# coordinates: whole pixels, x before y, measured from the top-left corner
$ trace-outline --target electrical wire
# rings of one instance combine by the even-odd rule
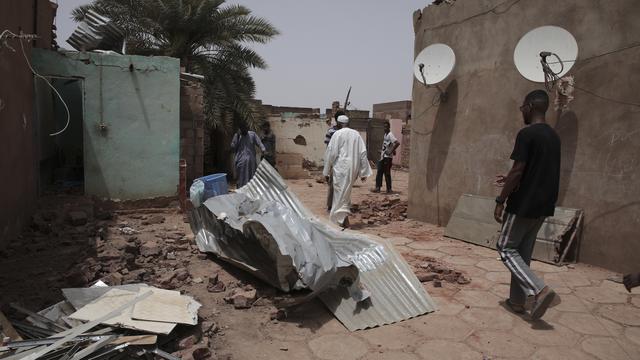
[[[48,134],[50,136],[56,136],[64,132],[68,127],[70,123],[70,111],[66,103],[61,95],[55,87],[43,76],[36,72],[30,63],[23,44],[23,39],[35,39],[38,35],[30,34],[22,34],[18,35],[14,33],[7,29],[0,33],[0,42],[5,37],[7,33],[13,38],[18,38],[20,43],[21,50],[27,65],[35,77],[44,80],[46,84],[50,87],[59,98],[63,105],[67,114],[67,120],[65,126],[60,130],[56,132]],[[15,50],[6,44],[6,39],[4,44],[15,52]]]
[[[640,43],[635,43],[618,49],[612,50],[607,52],[582,59],[562,60],[555,62],[548,62],[548,64],[555,64],[561,62],[568,62],[579,63],[588,61],[601,57],[628,50],[640,46]]]
[[[552,91],[555,86],[556,81],[560,80],[559,74],[563,72],[564,68],[563,60],[555,53],[551,53],[558,61],[553,63],[561,65],[561,69],[557,72],[553,71],[546,60],[546,56],[541,56],[541,63],[545,78],[545,87],[548,91]],[[623,105],[640,107],[640,103],[631,102],[609,98],[596,93],[590,90],[577,86],[574,83],[573,88],[577,89],[600,99]],[[603,54],[598,55],[590,58],[591,59],[627,49],[633,47],[638,46],[636,45]],[[580,61],[586,61],[586,59]]]
[[[507,0],[502,2],[487,10],[479,13],[460,20],[431,27],[424,29],[427,30],[435,30],[463,23],[472,19],[492,13],[498,15],[508,12],[512,7],[522,0]],[[506,4],[511,2],[505,9],[501,10],[496,10],[501,6]]]

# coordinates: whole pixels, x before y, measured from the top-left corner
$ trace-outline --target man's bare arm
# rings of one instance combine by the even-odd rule
[[[504,208],[504,203],[510,194],[517,188],[520,183],[523,174],[525,169],[526,163],[524,162],[515,161],[511,169],[507,175],[503,179],[502,177],[496,182],[503,186],[501,193],[496,201],[496,206],[494,212],[494,218],[498,223],[502,223],[502,220]]]
[[[502,200],[506,200],[511,193],[517,188],[520,183],[523,174],[526,166],[526,162],[515,161],[511,169],[505,178],[503,187],[499,197]]]

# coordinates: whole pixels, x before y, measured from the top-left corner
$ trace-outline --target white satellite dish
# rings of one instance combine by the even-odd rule
[[[428,46],[419,53],[414,62],[414,75],[418,81],[426,85],[434,85],[444,80],[451,72],[455,65],[455,55],[452,49],[444,44],[439,43]]]
[[[548,65],[558,77],[562,77],[570,70],[578,56],[578,45],[573,35],[563,28],[555,26],[543,26],[534,29],[525,34],[520,40],[517,45],[514,52],[514,62],[521,75],[527,79],[534,82],[545,82],[545,76],[541,62],[541,53],[549,53]],[[557,61],[556,56],[562,61]]]

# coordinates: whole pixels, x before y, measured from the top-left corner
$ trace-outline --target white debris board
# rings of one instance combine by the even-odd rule
[[[160,289],[151,287],[152,295],[136,304],[133,309],[132,316],[133,319],[194,325],[198,324],[198,309],[201,305],[190,297],[181,295],[180,292]],[[140,289],[139,292],[150,291],[147,289]]]
[[[113,310],[133,299],[138,295],[138,293],[116,289],[111,289],[101,297],[88,304],[69,316],[69,318],[85,321],[91,321],[99,318],[107,314]],[[133,320],[131,316],[133,306],[126,309],[119,315],[111,318],[102,322],[103,324],[154,333],[163,334],[169,334],[177,324],[152,321]]]

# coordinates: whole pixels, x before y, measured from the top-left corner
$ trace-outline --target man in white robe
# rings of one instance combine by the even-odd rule
[[[333,202],[330,214],[330,219],[334,222],[343,227],[349,227],[348,215],[350,215],[351,196],[352,188],[357,178],[360,177],[363,182],[372,174],[367,155],[366,146],[358,131],[351,129],[347,127],[349,120],[348,116],[342,115],[337,119],[344,127],[334,133],[327,147],[324,159],[324,169],[323,174],[329,181],[329,175],[332,174],[333,188]]]

